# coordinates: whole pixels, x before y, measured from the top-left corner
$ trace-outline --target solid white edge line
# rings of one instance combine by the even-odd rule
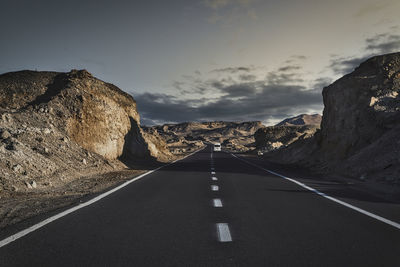
[[[136,181],[146,176],[163,168],[185,159],[205,149],[205,147],[192,153],[180,159],[178,159],[172,162],[157,168],[153,170],[151,170],[132,179],[127,181],[120,185],[108,191],[103,193],[92,199],[86,202],[79,204],[76,206],[66,210],[60,213],[50,217],[42,221],[12,235],[0,241],[0,248],[28,234],[46,225],[75,211],[90,205],[117,191],[125,187],[131,183]]]
[[[243,159],[231,153],[232,156],[248,164],[263,170],[277,176],[287,180],[296,184],[302,187],[323,197],[353,210],[370,217],[387,224],[392,226],[400,230],[400,223],[387,219],[383,217],[370,212],[352,205],[348,203],[330,196],[313,188],[302,183],[292,178],[290,178],[270,170],[264,168],[253,163]]]
[[[216,225],[218,238],[219,242],[232,242],[232,238],[230,232],[229,227],[227,223],[217,223]]]

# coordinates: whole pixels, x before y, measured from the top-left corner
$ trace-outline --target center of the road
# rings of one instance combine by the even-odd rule
[[[229,227],[227,223],[217,223],[216,226],[217,227],[218,239],[221,242],[231,242],[232,240],[232,238],[230,232]]]
[[[223,207],[223,205],[221,199],[217,198],[219,199],[213,199],[213,206],[216,207]]]
[[[220,242],[232,242],[232,239],[228,223],[216,223],[216,230],[219,243]],[[214,166],[213,153],[212,151],[211,151],[211,180],[215,183],[219,179],[215,176],[216,174]],[[212,200],[213,206],[213,207],[218,208],[222,208],[223,206],[222,200],[219,198],[215,198]],[[211,184],[211,190],[215,192],[219,190],[219,186],[215,184]]]

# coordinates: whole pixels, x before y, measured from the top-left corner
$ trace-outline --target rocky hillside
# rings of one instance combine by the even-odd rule
[[[387,180],[399,180],[400,174],[399,162],[400,143],[397,138],[400,133],[400,53],[395,53],[372,58],[363,63],[353,72],[345,76],[323,90],[323,97],[325,106],[321,128],[321,133],[318,137],[318,149],[326,162],[345,160],[345,167],[343,171],[357,177],[371,178],[375,173]],[[335,170],[341,170],[344,166],[334,165]]]
[[[322,118],[322,116],[318,114],[311,114],[313,115],[306,114],[302,114],[297,116],[289,118],[288,118],[275,125],[276,126],[294,126],[311,125],[320,126]]]
[[[400,145],[398,138],[400,131],[400,53],[394,53],[371,58],[364,62],[351,73],[341,78],[323,89],[324,109],[320,132],[307,142],[288,148],[286,152],[282,154],[281,158],[287,161],[305,163],[324,171],[337,173],[365,180],[385,181],[389,183],[400,183],[400,163],[399,159]]]
[[[48,198],[52,192],[65,191],[65,187],[81,178],[124,169],[140,159],[149,158],[166,161],[172,158],[164,141],[156,136],[150,136],[141,129],[135,101],[132,97],[115,86],[97,79],[85,70],[74,70],[68,73],[25,71],[16,72],[0,75],[0,169],[0,199],[6,199],[9,195],[14,200],[24,196],[24,192],[28,194],[46,193]],[[11,210],[0,210],[0,221],[2,212],[9,215]],[[85,186],[79,186],[80,190]]]
[[[295,117],[288,118],[279,123],[274,126],[264,127],[266,128],[261,128],[255,132],[255,142],[257,149],[266,152],[271,151],[285,147],[299,140],[307,139],[313,136],[320,126],[321,116],[317,114],[313,115],[302,114]]]
[[[264,127],[261,122],[229,122],[217,121],[215,122],[188,122],[177,124],[167,124],[160,126],[144,127],[144,131],[151,133],[157,133],[165,139],[171,152],[178,154],[186,151],[190,151],[202,146],[206,143],[211,143],[218,142],[222,143],[225,148],[229,148],[236,151],[247,151],[254,148],[254,133],[260,128]]]

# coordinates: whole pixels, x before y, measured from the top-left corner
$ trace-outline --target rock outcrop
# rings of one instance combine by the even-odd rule
[[[338,80],[323,90],[323,96],[325,108],[321,125],[321,132],[318,136],[318,153],[330,167],[341,173],[364,179],[375,177],[389,181],[399,181],[400,173],[399,163],[400,143],[397,138],[400,133],[400,52],[371,58],[363,63],[351,73]]]
[[[78,71],[74,70],[68,73],[21,71],[16,73],[8,73],[0,76],[0,107],[4,109],[31,110],[46,110],[49,118],[58,122],[58,126],[65,127],[66,134],[75,142],[89,151],[97,153],[108,159],[116,159],[124,153],[140,156],[148,155],[156,157],[160,155],[163,148],[159,146],[158,147],[145,137],[139,125],[140,118],[136,108],[136,103],[131,95],[124,92],[112,84],[106,83],[94,77],[85,70]]]
[[[102,81],[94,77],[88,72],[84,70],[73,70],[68,73],[25,71],[7,73],[0,76],[0,166],[3,172],[0,177],[0,188],[12,191],[13,187],[22,189],[33,188],[32,181],[38,188],[50,183],[51,181],[52,185],[63,184],[85,174],[105,171],[111,166],[115,169],[122,168],[124,164],[115,160],[122,159],[126,163],[140,157],[155,158],[162,161],[166,161],[172,158],[164,141],[156,136],[150,136],[143,132],[139,124],[139,117],[133,97],[111,84]]]
[[[327,87],[323,89],[324,108],[320,139],[320,146],[323,151],[329,151],[333,158],[341,159],[350,157],[356,153],[377,141],[386,133],[399,126],[400,120],[400,100],[399,96],[400,84],[400,53],[396,53],[372,58],[363,63],[351,73],[343,77]]]
[[[302,114],[295,117],[288,118],[279,123],[274,126],[264,127],[266,128],[261,128],[255,132],[254,136],[257,149],[262,151],[267,152],[286,147],[291,144],[299,140],[304,140],[309,138],[313,136],[320,126],[321,116],[317,114],[313,115]]]
[[[364,62],[351,73],[346,75],[323,89],[323,100],[325,106],[320,131],[311,139],[301,144],[296,144],[289,147],[275,156],[286,162],[295,162],[305,164],[327,173],[335,173],[364,180],[384,181],[390,183],[400,183],[400,162],[399,158],[400,144],[398,137],[400,133],[400,53],[394,53],[371,58]]]

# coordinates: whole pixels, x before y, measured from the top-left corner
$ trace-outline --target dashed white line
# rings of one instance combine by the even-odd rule
[[[213,171],[210,173],[215,175],[216,173]]]
[[[232,242],[232,239],[228,224],[226,223],[217,223],[216,225],[218,238],[219,242]]]
[[[214,176],[210,178],[214,181],[217,181],[218,179],[218,178]]]
[[[221,199],[213,199],[213,206],[216,207],[223,207],[223,205]]]
[[[211,185],[211,190],[214,191],[219,191],[219,186],[217,185]]]

